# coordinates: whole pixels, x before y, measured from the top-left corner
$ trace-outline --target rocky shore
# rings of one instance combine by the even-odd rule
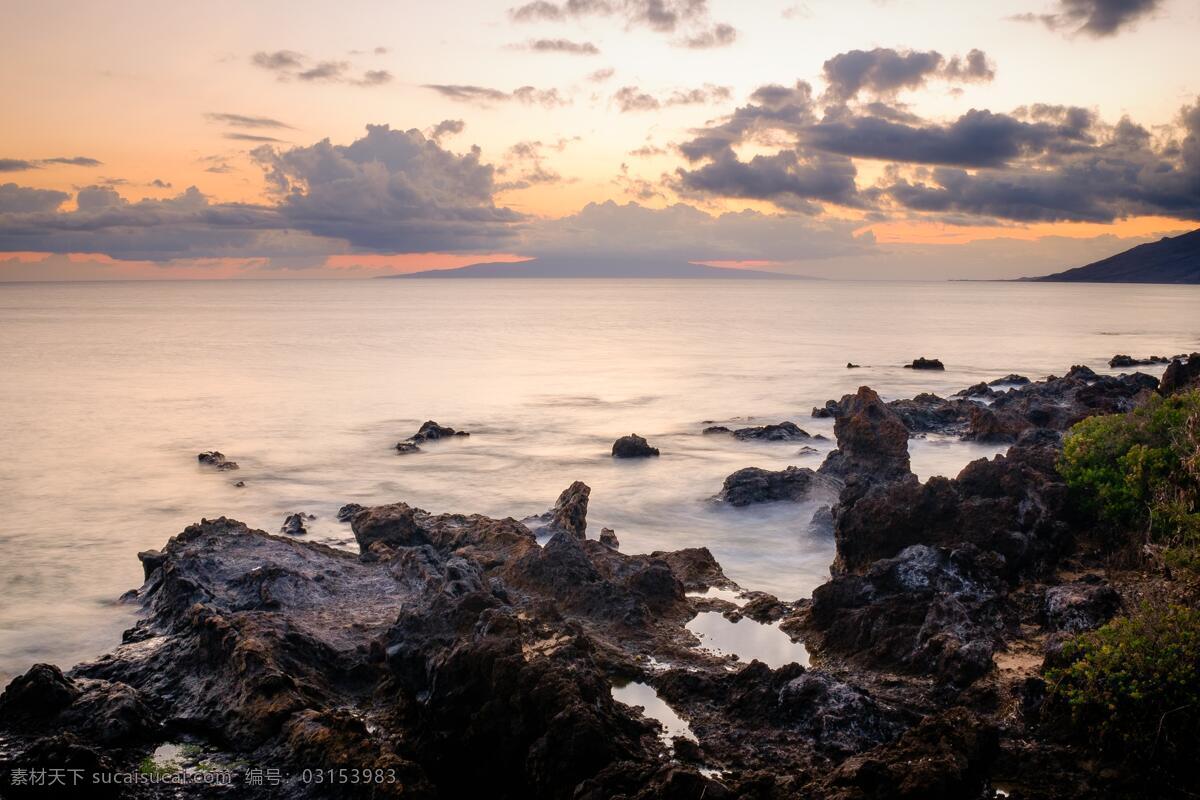
[[[1082,366],[1039,382],[1011,375],[948,399],[927,395],[887,403],[866,386],[813,412],[834,418],[837,446],[818,469],[740,470],[727,479],[717,498],[732,506],[825,496],[837,552],[830,579],[808,598],[789,603],[733,584],[706,548],[626,555],[611,530],[588,535],[589,486],[575,481],[545,514],[523,520],[426,511],[404,503],[342,509],[360,549],[351,553],[219,518],[192,524],[158,551],[140,552],[146,582],[126,598],[140,607],[139,619],[110,654],[67,670],[37,664],[0,694],[0,785],[3,797],[554,798],[1074,798],[1184,796],[1200,790],[1195,778],[1101,752],[1069,726],[1048,696],[1044,668],[1063,661],[1063,641],[1137,604],[1169,596],[1193,604],[1200,595],[1191,576],[1149,559],[1123,563],[1077,512],[1058,466],[1064,430],[1089,416],[1129,411],[1159,392],[1194,387],[1199,356],[1175,365],[1167,388],[1148,375],[1099,376]],[[908,439],[931,431],[1012,444],[1006,454],[970,463],[957,477],[919,481],[909,468]],[[741,659],[697,638],[699,619],[789,636],[808,653],[788,665]],[[235,783],[22,785],[30,769],[77,770],[71,776],[231,773]],[[808,436],[791,422],[734,432],[740,438],[790,441]],[[658,454],[633,434],[613,446],[617,458]],[[666,704],[684,727],[669,735],[649,709],[650,699]],[[155,758],[169,745],[190,755],[169,769]],[[636,687],[647,700],[635,706],[619,701],[622,687]]]

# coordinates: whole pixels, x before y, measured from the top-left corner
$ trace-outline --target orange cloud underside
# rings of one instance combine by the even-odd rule
[[[877,242],[885,244],[963,244],[982,239],[1004,238],[1022,240],[1034,240],[1050,236],[1082,238],[1110,235],[1122,238],[1141,237],[1190,230],[1194,228],[1194,223],[1168,217],[1144,216],[1107,223],[1072,222],[1034,223],[1018,226],[959,226],[929,221],[894,221],[874,223],[863,227],[858,233],[869,231],[873,233]]]
[[[482,263],[492,263],[496,262],[513,263],[530,260],[530,257],[507,253],[480,254],[425,253],[414,254],[342,254],[330,256],[326,259],[325,265],[333,269],[367,269],[385,271],[401,274],[429,270],[450,269]]]

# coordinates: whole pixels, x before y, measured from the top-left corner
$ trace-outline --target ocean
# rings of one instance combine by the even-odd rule
[[[832,441],[814,442],[821,454],[800,455],[800,443],[756,443],[700,434],[706,424],[749,425],[792,420],[811,433],[832,437],[831,422],[809,417],[811,408],[867,384],[889,400],[928,391],[944,394],[1013,372],[1037,378],[1083,363],[1103,372],[1114,353],[1170,355],[1200,349],[1200,287],[1062,284],[684,280],[379,280],[0,284],[0,682],[42,661],[68,666],[110,649],[135,612],[116,598],[142,582],[136,551],[156,547],[200,517],[229,516],[274,533],[291,512],[314,513],[307,539],[354,549],[350,527],[334,520],[341,504],[405,501],[428,510],[520,517],[544,511],[574,479],[592,486],[588,535],[613,527],[626,553],[707,546],[739,584],[794,600],[826,579],[834,542],[808,527],[816,503],[726,509],[709,502],[726,475],[742,467],[817,466]],[[918,475],[954,475],[965,463],[1003,449],[931,437],[910,442]],[[401,456],[392,448],[428,418],[473,434],[427,445],[422,453]],[[658,459],[617,462],[608,455],[613,439],[635,431],[663,451]],[[198,465],[197,452],[216,448],[241,465],[235,473]],[[941,358],[946,372],[913,371],[900,366],[918,356]]]

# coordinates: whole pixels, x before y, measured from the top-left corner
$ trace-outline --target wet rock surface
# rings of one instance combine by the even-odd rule
[[[470,435],[467,431],[456,430],[450,427],[440,425],[434,421],[430,420],[423,423],[415,434],[397,443],[394,448],[401,454],[420,452],[420,445],[426,443],[454,437],[466,437]]]
[[[930,359],[923,357],[918,357],[904,367],[919,370],[944,370],[945,366],[938,358]]]
[[[660,455],[659,449],[649,445],[646,439],[636,434],[632,434],[618,438],[614,443],[610,454],[616,458],[634,458],[655,457]]]
[[[799,441],[811,438],[809,434],[790,421],[785,421],[780,423],[754,427],[749,427],[733,430],[732,434],[734,438],[744,441]]]
[[[767,502],[786,501],[797,502],[807,500],[816,492],[836,492],[836,486],[834,482],[811,469],[789,466],[782,470],[773,471],[754,467],[744,468],[733,473],[726,478],[720,491],[713,499],[737,507]]]
[[[1186,358],[1180,357],[1173,359],[1164,372],[1158,388],[1159,392],[1165,396],[1200,387],[1200,353],[1193,353]]]
[[[205,465],[213,467],[221,471],[230,471],[239,469],[239,465],[235,462],[227,459],[221,452],[213,450],[199,453],[197,457],[198,462]]]

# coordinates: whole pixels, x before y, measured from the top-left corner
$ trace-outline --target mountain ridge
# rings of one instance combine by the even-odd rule
[[[1153,283],[1160,284],[1200,284],[1200,229],[1142,244],[1093,263],[1049,275],[1019,279],[1024,281],[1049,282]]]
[[[452,279],[485,278],[525,279],[532,278],[657,278],[690,279],[702,278],[745,279],[818,280],[808,276],[796,275],[758,270],[725,268],[664,259],[643,259],[620,257],[575,257],[549,256],[518,262],[489,262],[448,269],[379,276],[383,279],[443,278]]]

